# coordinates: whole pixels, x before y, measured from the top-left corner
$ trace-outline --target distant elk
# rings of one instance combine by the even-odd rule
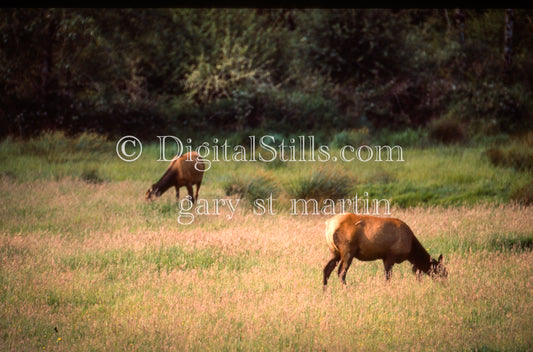
[[[332,256],[323,270],[323,288],[326,289],[328,278],[339,262],[338,274],[342,283],[346,285],[346,274],[354,257],[362,261],[383,260],[386,280],[390,280],[393,265],[407,260],[413,265],[412,271],[419,276],[421,272],[433,276],[446,278],[448,273],[442,262],[442,255],[436,260],[431,257],[411,231],[407,224],[397,218],[383,218],[374,216],[346,213],[337,215],[326,221],[326,240]]]
[[[198,194],[202,181],[203,176],[205,169],[205,165],[198,153],[193,151],[173,159],[163,176],[154,184],[150,187],[146,193],[146,200],[150,200],[154,197],[159,197],[171,187],[175,187],[177,201],[179,198],[179,188],[185,186],[193,204],[198,198]],[[193,185],[196,185],[196,196],[193,195]]]

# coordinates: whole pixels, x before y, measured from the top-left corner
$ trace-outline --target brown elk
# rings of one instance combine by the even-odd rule
[[[323,288],[326,289],[328,278],[339,262],[338,274],[342,283],[346,285],[346,274],[354,257],[362,261],[383,260],[386,280],[391,278],[393,264],[407,260],[413,265],[412,269],[414,273],[418,275],[422,272],[431,276],[446,277],[447,271],[442,262],[442,255],[436,260],[431,257],[415,236],[407,224],[397,218],[385,218],[367,215],[358,215],[350,213],[337,215],[326,221],[326,240],[332,256],[323,270]]]
[[[146,193],[146,200],[150,200],[153,197],[159,197],[171,187],[175,187],[176,193],[176,198],[179,199],[179,188],[185,186],[193,204],[198,198],[198,194],[205,169],[205,164],[197,153],[193,151],[173,159],[163,176],[154,184],[150,187]],[[193,197],[193,185],[196,185],[196,195]]]

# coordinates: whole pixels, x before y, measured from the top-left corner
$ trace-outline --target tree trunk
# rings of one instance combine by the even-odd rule
[[[57,30],[57,25],[56,21],[50,14],[50,10],[47,9],[44,15],[48,21],[43,38],[43,44],[42,42],[43,52],[41,68],[41,78],[40,97],[42,102],[46,101],[49,94],[49,90],[53,79],[53,69],[54,65],[53,58],[53,47]]]
[[[455,16],[456,26],[458,31],[459,37],[459,41],[462,46],[465,42],[465,35],[464,31],[465,27],[465,15],[463,10],[461,9],[456,9],[455,12]]]
[[[448,36],[448,32],[449,33],[452,26],[450,20],[447,9],[444,9],[444,13],[446,21],[446,36]]]
[[[503,74],[503,78],[506,83],[510,82],[511,74],[512,52],[512,42],[514,19],[513,9],[507,9],[505,19],[504,42],[504,57]]]

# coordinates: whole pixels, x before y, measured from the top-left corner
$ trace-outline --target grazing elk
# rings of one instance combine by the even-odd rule
[[[325,234],[327,243],[332,254],[331,258],[323,270],[323,288],[326,289],[328,278],[339,262],[338,274],[342,283],[346,285],[345,276],[354,257],[362,261],[383,260],[386,280],[391,278],[393,264],[408,260],[413,266],[412,271],[418,275],[422,272],[431,276],[446,277],[447,271],[442,262],[442,254],[437,260],[432,259],[408,226],[403,221],[393,218],[383,218],[374,216],[346,213],[337,215],[326,221],[326,229]]]
[[[203,174],[205,170],[205,164],[197,153],[193,151],[173,159],[163,176],[154,184],[150,187],[146,193],[146,200],[150,200],[153,197],[159,197],[172,186],[176,188],[176,198],[179,199],[179,188],[185,186],[193,204],[198,198],[198,193],[201,185]],[[193,197],[193,185],[196,185],[196,195]]]

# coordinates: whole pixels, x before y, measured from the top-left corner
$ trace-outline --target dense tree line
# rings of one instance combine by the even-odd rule
[[[520,131],[531,128],[533,73],[533,10],[358,9],[48,9],[0,9],[0,115],[1,134],[28,136],[44,130],[64,130],[72,133],[89,130],[107,134],[132,133],[150,136],[159,133],[181,133],[195,131],[240,131],[262,129],[281,133],[316,130],[331,131],[358,127],[398,129],[424,127],[451,129],[450,133],[477,134]]]

